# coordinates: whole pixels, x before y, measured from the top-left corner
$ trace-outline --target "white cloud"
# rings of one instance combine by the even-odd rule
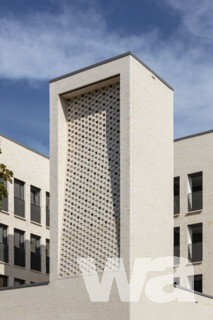
[[[0,77],[12,79],[29,79],[29,81],[52,78],[124,52],[131,50],[136,53],[139,57],[164,78],[175,88],[175,96],[176,136],[187,134],[209,129],[213,127],[213,89],[213,64],[212,60],[213,42],[213,24],[212,15],[213,5],[210,0],[199,1],[195,0],[165,0],[169,8],[179,12],[181,20],[176,32],[166,41],[160,40],[159,34],[160,30],[156,30],[149,33],[141,33],[141,35],[128,35],[122,38],[117,32],[108,32],[107,23],[102,15],[93,9],[82,12],[71,7],[56,15],[50,14],[32,14],[18,20],[14,17],[0,17]]]

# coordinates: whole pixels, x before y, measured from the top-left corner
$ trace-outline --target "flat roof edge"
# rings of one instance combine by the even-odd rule
[[[163,79],[155,72],[150,68],[140,59],[134,54],[130,51],[127,52],[122,54],[108,59],[102,61],[88,66],[66,74],[49,80],[49,83],[52,83],[66,78],[74,75],[91,69],[102,65],[108,63],[122,58],[127,56],[131,56],[134,58],[142,65],[154,75],[171,90],[174,91],[173,87],[172,87]]]
[[[0,137],[2,137],[8,140],[21,146],[29,150],[30,151],[31,151],[49,160],[50,158],[47,156],[27,146],[21,143],[16,141],[17,140],[13,140],[12,138],[5,136],[7,135],[1,134],[0,133]]]
[[[207,131],[206,131],[190,135],[175,139],[174,138],[174,142],[178,142],[179,141],[188,139],[200,136],[207,134],[213,133],[213,130],[209,130]]]

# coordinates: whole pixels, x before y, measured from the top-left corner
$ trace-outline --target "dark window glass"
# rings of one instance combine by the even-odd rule
[[[179,177],[175,177],[174,180],[174,214],[178,214],[180,211],[180,179]]]
[[[24,182],[17,179],[14,179],[14,214],[21,217],[25,217],[25,209],[24,192]]]
[[[202,293],[202,275],[194,275],[194,291],[197,291]]]
[[[31,186],[31,221],[38,223],[41,223],[40,208],[40,189],[37,188],[33,186]]]
[[[8,277],[3,275],[0,275],[0,288],[7,287],[8,285]]]
[[[203,207],[203,176],[202,172],[197,172],[199,173],[195,173],[188,175],[190,190],[189,194],[188,195],[188,209],[189,213],[191,211],[201,210]]]
[[[202,249],[203,245],[202,242],[203,232],[202,227],[202,223],[198,224],[196,224],[188,226],[190,238],[190,242],[188,246],[188,259],[192,262],[197,262],[202,261],[202,255],[203,257]]]
[[[0,201],[0,209],[7,212],[8,210],[8,197],[4,197],[6,198],[2,198],[4,199]],[[0,183],[4,184],[4,186],[7,190],[7,182],[2,180],[3,179],[0,179]]]
[[[50,242],[47,238],[46,241],[46,273],[49,274],[49,269],[50,271],[49,267],[50,269],[49,261],[50,263]]]
[[[25,241],[24,236],[25,238],[25,232],[17,229],[14,229],[14,264],[18,266],[25,267]]]
[[[17,286],[25,284],[25,280],[16,278],[14,278],[14,286]]]
[[[40,237],[35,235],[31,234],[31,269],[39,271],[41,271],[41,252],[40,241]]]
[[[47,191],[46,194],[46,226],[48,226],[49,228],[50,224],[50,195]]]
[[[8,263],[8,242],[7,229],[8,227],[6,225],[0,224],[0,261]]]
[[[180,250],[180,227],[175,227],[174,230],[174,263],[175,265],[179,264]]]

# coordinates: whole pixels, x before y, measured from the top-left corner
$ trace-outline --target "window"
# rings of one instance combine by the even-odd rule
[[[14,278],[14,286],[24,285],[25,284],[25,280],[20,279],[16,278]]]
[[[174,180],[174,214],[176,214],[180,213],[180,177],[175,177]]]
[[[8,263],[8,244],[7,229],[8,227],[6,225],[0,224],[0,261]]]
[[[8,285],[8,277],[4,275],[0,275],[0,288],[7,287]]]
[[[50,271],[49,267],[49,263],[50,257],[49,259],[50,255],[50,242],[47,238],[46,240],[46,273],[49,274],[49,269]]]
[[[14,214],[21,217],[25,217],[25,209],[24,192],[24,187],[25,183],[24,182],[17,179],[14,179]]]
[[[203,234],[202,227],[202,223],[198,224],[196,224],[190,225],[188,227],[189,236],[188,255],[188,259],[192,262],[198,262],[202,261],[202,240]]]
[[[3,198],[3,200],[1,200],[0,205],[0,209],[4,211],[8,212],[8,197],[4,197],[6,198]],[[0,179],[0,183],[4,184],[4,186],[7,190],[7,182],[5,181],[2,180],[4,179]]]
[[[41,223],[40,210],[40,189],[37,188],[33,186],[31,186],[31,221],[38,223]]]
[[[175,227],[174,230],[174,263],[175,265],[179,264],[180,250],[180,227]]]
[[[200,273],[199,275],[189,276],[188,279],[189,277],[189,281],[190,289],[194,291],[201,292],[202,294],[202,285],[203,279],[202,281],[202,276]]]
[[[46,194],[46,226],[48,226],[49,228],[50,224],[50,195],[47,191]]]
[[[175,277],[174,280],[174,285],[176,285],[180,286],[180,278],[179,277]]]
[[[203,200],[202,202],[203,194],[203,177],[202,172],[197,172],[199,173],[196,173],[188,175],[188,184],[189,188],[188,201],[188,210],[189,212],[199,210],[201,210],[203,206]]]
[[[31,234],[31,268],[32,270],[41,271],[41,252],[40,241],[40,237],[35,235]]]
[[[25,267],[25,241],[24,236],[25,238],[25,232],[17,229],[14,229],[14,264],[21,267]]]

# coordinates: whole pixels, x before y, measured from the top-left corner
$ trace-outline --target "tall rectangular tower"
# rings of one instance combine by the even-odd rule
[[[94,258],[98,272],[103,272],[107,258],[123,258],[128,275],[131,271],[135,258],[154,258],[172,255],[172,231],[173,221],[170,213],[172,209],[173,151],[173,89],[130,52],[121,56],[53,80],[50,82],[51,135],[51,207],[52,216],[51,233],[52,248],[51,253],[51,279],[77,278],[73,281],[82,282],[77,261],[78,257]],[[79,293],[76,292],[76,299],[85,299],[79,284]]]

